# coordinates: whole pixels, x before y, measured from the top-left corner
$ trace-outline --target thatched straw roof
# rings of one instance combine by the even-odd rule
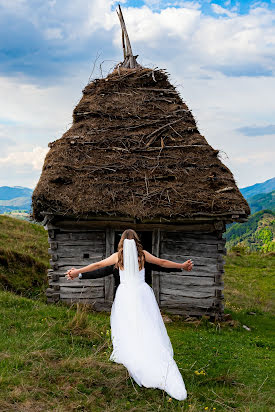
[[[197,129],[193,115],[169,81],[165,71],[147,69],[138,67],[134,69],[119,68],[104,79],[97,79],[87,85],[83,91],[83,96],[73,113],[73,123],[70,129],[59,139],[49,144],[50,149],[46,157],[40,179],[33,193],[33,217],[41,221],[43,211],[79,217],[85,217],[97,215],[134,217],[139,219],[163,217],[222,216],[246,217],[250,212],[249,206],[237,187],[231,171],[219,160],[218,151],[211,147]]]

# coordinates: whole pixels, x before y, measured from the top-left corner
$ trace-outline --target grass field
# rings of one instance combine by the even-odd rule
[[[274,364],[274,324],[271,314],[257,310],[255,315],[249,315],[246,310],[227,310],[233,317],[231,324],[211,323],[205,319],[189,322],[172,317],[173,322],[166,325],[175,351],[175,357],[186,384],[188,399],[181,402],[171,399],[160,390],[141,388],[131,380],[123,366],[114,364],[108,360],[111,350],[109,323],[109,314],[88,312],[85,307],[80,308],[48,305],[41,302],[18,296],[10,292],[1,292],[1,335],[0,348],[1,354],[0,411],[160,411],[203,411],[208,410],[224,411],[228,410],[264,412],[273,411],[275,407],[272,392],[274,385],[274,371],[272,367],[272,359]],[[248,326],[251,330],[247,331],[242,325]]]
[[[131,380],[125,368],[109,361],[112,348],[110,336],[109,314],[93,312],[89,307],[74,305],[70,307],[61,304],[45,305],[43,292],[37,292],[44,289],[43,281],[30,299],[26,294],[34,272],[27,272],[27,263],[21,275],[19,266],[13,271],[12,261],[8,267],[9,278],[13,273],[21,286],[15,294],[13,280],[9,279],[12,290],[0,290],[0,411],[49,412],[96,411],[231,411],[270,412],[275,410],[274,391],[274,290],[271,285],[274,278],[274,256],[254,254],[237,256],[228,254],[224,279],[225,312],[231,315],[232,321],[211,323],[207,318],[185,320],[178,316],[170,316],[172,322],[166,325],[175,353],[175,358],[186,384],[188,398],[184,401],[176,401],[157,389],[141,388]],[[20,221],[20,227],[12,226],[14,220],[2,222],[0,245],[4,258],[12,251],[24,256],[31,256],[30,269],[37,262],[47,268],[47,234],[42,227],[21,226],[29,223]],[[8,244],[2,237],[3,233],[17,234],[17,240],[12,239]],[[6,264],[3,259],[0,273],[7,277]]]

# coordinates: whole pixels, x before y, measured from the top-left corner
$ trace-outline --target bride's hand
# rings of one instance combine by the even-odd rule
[[[67,275],[65,276],[67,279],[68,281],[69,279],[72,280],[78,276],[78,272],[77,269],[73,268],[69,269],[71,270],[67,270]]]
[[[193,263],[191,259],[188,260],[182,264],[182,268],[187,271],[191,271],[193,267]]]

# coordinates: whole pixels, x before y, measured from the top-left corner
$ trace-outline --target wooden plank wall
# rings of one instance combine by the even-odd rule
[[[225,248],[225,240],[221,238],[221,233],[206,233],[166,231],[162,231],[160,235],[160,258],[166,259],[178,262],[183,262],[188,259],[192,258],[194,265],[192,272],[174,272],[166,273],[160,272],[159,297],[160,307],[168,312],[176,314],[188,314],[192,316],[207,314],[211,316],[222,313],[224,308],[222,302],[223,296],[222,291],[224,285],[222,279]]]
[[[115,282],[114,277],[113,275],[109,275],[104,278],[104,292],[105,304],[104,309],[102,306],[102,310],[110,311],[111,309],[114,298],[114,294]],[[105,257],[109,257],[110,255],[114,253],[115,234],[114,229],[108,227],[107,229],[106,227],[106,250]]]
[[[79,302],[92,304],[96,310],[104,310],[105,306],[105,289],[106,287],[104,278],[84,280],[75,279],[72,281],[65,279],[66,271],[72,267],[79,268],[105,258],[106,252],[106,235],[105,230],[95,230],[85,231],[80,229],[68,230],[59,228],[49,225],[48,230],[49,237],[48,238],[50,247],[48,252],[51,256],[50,263],[52,268],[48,272],[49,284],[49,288],[46,293],[48,302],[56,302],[60,300],[68,303]]]
[[[198,316],[205,314],[214,315],[222,313],[224,308],[223,303],[223,256],[225,252],[225,242],[222,238],[222,228],[209,232],[179,230],[167,228],[153,228],[152,253],[162,258],[179,262],[192,258],[194,262],[194,268],[192,272],[172,272],[168,273],[156,271],[152,272],[152,286],[157,300],[161,309],[174,314],[186,314]],[[70,303],[79,302],[92,304],[95,310],[103,310],[110,311],[114,295],[114,280],[113,275],[103,278],[97,279],[68,281],[65,277],[66,271],[72,267],[81,267],[105,258],[114,252],[114,228],[94,228],[76,224],[57,226],[49,222],[45,227],[48,231],[49,248],[51,268],[48,273],[49,287],[46,292],[48,302],[55,302],[59,300]]]

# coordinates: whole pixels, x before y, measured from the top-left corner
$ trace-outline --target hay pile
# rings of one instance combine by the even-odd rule
[[[140,219],[161,217],[190,217],[196,215],[227,215],[238,214],[245,217],[250,211],[248,205],[238,189],[231,172],[218,158],[218,151],[213,149],[199,132],[192,114],[175,89],[169,82],[167,74],[162,70],[154,70],[144,68],[130,69],[120,68],[104,79],[96,79],[85,87],[82,98],[73,113],[73,125],[61,138],[49,144],[50,150],[46,157],[40,179],[33,193],[33,217],[38,220],[42,219],[41,211],[86,218],[93,215],[128,216]]]

